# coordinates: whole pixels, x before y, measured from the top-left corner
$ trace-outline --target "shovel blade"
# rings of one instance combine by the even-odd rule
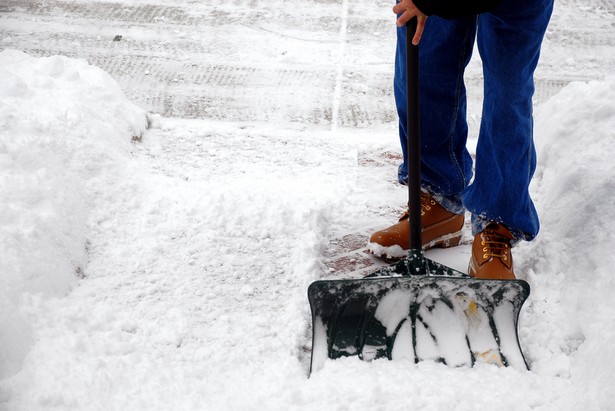
[[[488,363],[524,369],[528,368],[519,344],[517,329],[519,313],[530,292],[529,284],[521,280],[483,280],[466,277],[415,275],[381,277],[347,280],[323,280],[312,283],[307,291],[312,313],[313,334],[310,372],[319,369],[327,359],[356,356],[363,360],[388,359],[410,359],[416,362],[430,360],[441,362],[453,367],[472,366],[477,363]]]

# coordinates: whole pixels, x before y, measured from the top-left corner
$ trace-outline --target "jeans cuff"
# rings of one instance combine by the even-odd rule
[[[511,233],[513,237],[511,242],[511,246],[516,245],[519,241],[524,240],[529,241],[533,238],[516,229],[512,228],[501,222],[496,220],[492,220],[487,218],[483,216],[472,214],[471,218],[472,234],[474,236],[483,231],[491,222],[495,222],[504,225]]]
[[[437,203],[448,211],[455,214],[464,214],[465,210],[461,199],[461,195],[455,196],[446,196],[438,193],[429,186],[423,186],[422,190],[428,193]]]
[[[457,214],[462,214],[466,211],[462,204],[461,195],[455,196],[447,196],[439,194],[437,190],[427,185],[422,185],[422,191],[427,193],[440,205],[448,211]],[[408,186],[408,172],[404,168],[403,162],[398,168],[398,182],[403,185]]]

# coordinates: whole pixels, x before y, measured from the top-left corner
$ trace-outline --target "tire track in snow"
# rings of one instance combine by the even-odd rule
[[[344,72],[344,58],[347,38],[348,22],[348,0],[342,0],[341,11],[341,19],[339,33],[338,60],[336,69],[335,86],[333,96],[333,102],[331,124],[331,129],[335,131],[339,125],[339,115],[342,91]]]

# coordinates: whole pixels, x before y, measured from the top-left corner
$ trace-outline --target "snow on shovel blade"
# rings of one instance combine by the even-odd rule
[[[327,358],[333,359],[355,355],[364,360],[383,358],[439,361],[453,367],[472,366],[476,363],[488,363],[524,369],[528,369],[518,341],[517,324],[521,307],[529,295],[529,285],[523,280],[483,280],[466,277],[415,275],[414,276],[380,277],[350,280],[326,280],[313,282],[307,291],[312,312],[313,340],[310,372],[319,369]]]

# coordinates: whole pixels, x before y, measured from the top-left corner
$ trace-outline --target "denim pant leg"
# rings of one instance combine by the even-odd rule
[[[435,195],[436,199],[446,208],[457,213],[462,213],[461,194],[472,177],[472,160],[466,148],[467,133],[466,110],[466,91],[463,79],[464,70],[470,60],[476,34],[476,17],[448,20],[433,16],[428,19],[419,48],[420,80],[420,125],[422,145],[421,159],[422,187]],[[405,27],[397,28],[397,43],[394,88],[399,121],[399,134],[405,161],[399,167],[399,183],[407,184],[408,169],[406,148],[407,144],[406,123],[406,52]]]
[[[485,88],[482,119],[476,156],[475,179],[463,195],[464,206],[473,214],[474,232],[480,231],[488,221],[497,221],[509,227],[516,238],[530,240],[535,237],[539,229],[538,217],[529,193],[529,185],[536,166],[536,156],[533,139],[532,97],[534,92],[533,74],[538,62],[541,45],[553,8],[553,0],[505,0],[492,12],[480,15],[478,21],[478,44],[483,64],[484,84]]]

